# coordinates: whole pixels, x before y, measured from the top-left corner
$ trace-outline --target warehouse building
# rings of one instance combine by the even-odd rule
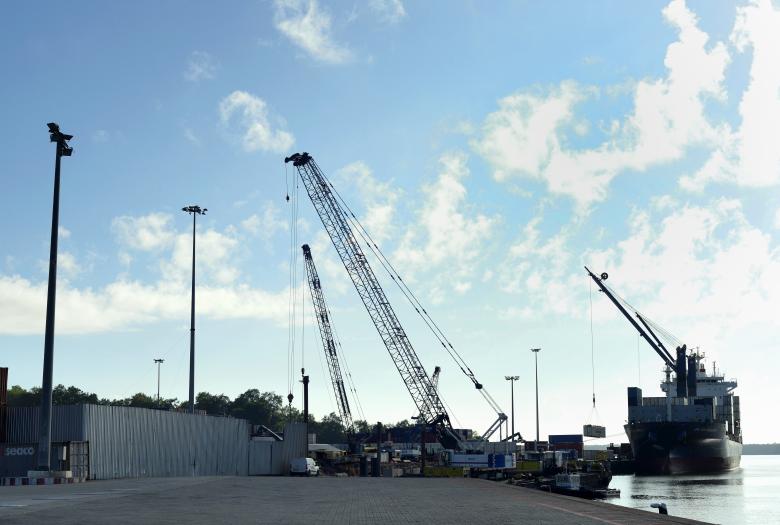
[[[52,419],[52,465],[73,472],[74,477],[85,479],[112,479],[116,478],[221,475],[285,474],[291,458],[306,456],[305,424],[289,424],[285,429],[285,439],[279,443],[265,444],[250,441],[250,423],[241,419],[130,407],[94,405],[53,406]],[[9,407],[4,410],[0,439],[0,477],[22,476],[35,467],[38,445],[39,407]]]

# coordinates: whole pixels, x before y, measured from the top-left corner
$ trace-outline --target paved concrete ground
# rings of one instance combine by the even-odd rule
[[[200,477],[94,481],[82,484],[55,486],[0,487],[0,523],[6,525],[26,523],[89,524],[215,524],[219,523],[240,524],[289,523],[324,524],[391,523],[506,523],[558,525],[623,525],[694,524],[699,522],[595,502],[554,495],[493,482],[473,479],[233,477],[211,478]]]

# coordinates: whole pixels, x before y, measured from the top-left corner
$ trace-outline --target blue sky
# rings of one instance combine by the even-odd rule
[[[658,395],[661,363],[599,293],[593,296],[597,410],[592,412],[589,283],[581,267],[610,272],[610,283],[635,305],[693,346],[700,346],[726,373],[739,379],[746,441],[777,441],[778,425],[762,416],[774,408],[777,318],[780,301],[780,154],[776,144],[780,119],[780,71],[774,57],[780,33],[780,7],[770,2],[608,2],[510,3],[375,1],[355,3],[283,0],[218,6],[205,2],[109,4],[11,3],[0,22],[4,79],[0,86],[3,226],[0,230],[0,363],[9,366],[11,384],[40,384],[53,158],[44,123],[55,120],[74,137],[75,154],[63,164],[55,380],[114,398],[157,388],[153,358],[164,357],[162,394],[183,398],[187,393],[189,220],[179,209],[194,202],[210,209],[199,223],[199,292],[197,389],[234,395],[251,387],[288,393],[287,336],[291,234],[311,245],[366,415],[371,421],[405,419],[416,412],[302,189],[297,227],[285,198],[295,172],[282,159],[293,151],[310,151],[361,217],[493,396],[509,411],[507,374],[518,374],[516,427],[533,435],[532,347],[540,346],[541,433],[572,433],[588,422],[605,424],[618,441],[625,416],[625,387],[640,383],[648,395]],[[483,431],[493,419],[487,407],[386,280],[390,296],[425,366],[442,365],[441,391],[460,425]],[[305,365],[312,376],[312,410],[319,415],[334,410],[315,328],[308,318],[294,366]],[[308,295],[294,294],[308,316]]]

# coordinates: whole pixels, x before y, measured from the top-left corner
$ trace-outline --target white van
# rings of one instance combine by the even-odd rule
[[[300,458],[296,458],[291,461],[290,468],[290,475],[313,476],[319,476],[319,467],[313,459],[308,457],[302,457]]]

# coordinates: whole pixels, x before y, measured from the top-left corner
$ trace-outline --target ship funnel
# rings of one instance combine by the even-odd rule
[[[676,365],[675,369],[676,375],[676,381],[677,397],[685,398],[688,390],[686,368],[686,348],[684,344],[682,347],[676,347]],[[695,380],[695,367],[694,369],[694,382]]]
[[[687,357],[688,372],[687,379],[687,393],[689,397],[697,397],[697,360],[695,354],[692,354]]]

